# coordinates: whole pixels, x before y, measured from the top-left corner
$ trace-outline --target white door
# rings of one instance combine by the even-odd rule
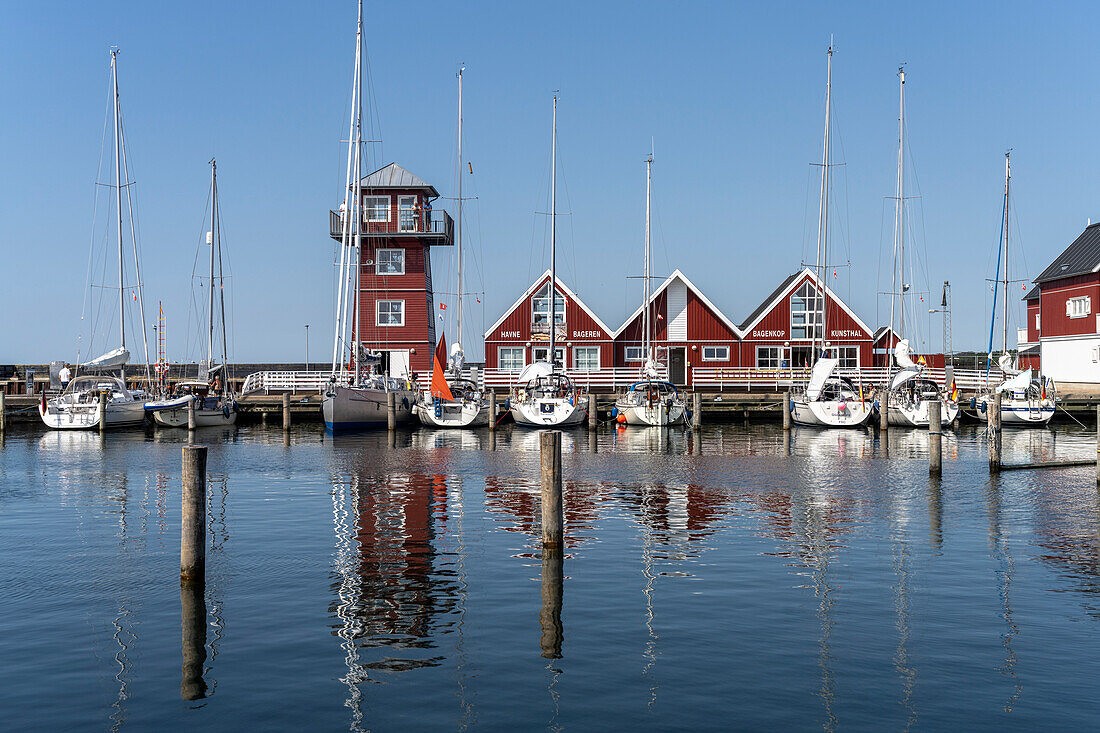
[[[406,378],[410,373],[410,362],[408,350],[388,350],[389,376],[395,378]]]

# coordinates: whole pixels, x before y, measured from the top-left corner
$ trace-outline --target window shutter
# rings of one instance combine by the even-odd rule
[[[1084,303],[1085,307],[1083,315],[1088,315],[1091,311],[1091,297],[1087,295],[1084,299]]]
[[[1067,298],[1066,305],[1066,316],[1072,316],[1072,300]]]

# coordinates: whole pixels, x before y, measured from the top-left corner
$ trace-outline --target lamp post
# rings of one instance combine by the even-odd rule
[[[305,324],[305,371],[309,372],[309,343],[308,334],[309,324]]]

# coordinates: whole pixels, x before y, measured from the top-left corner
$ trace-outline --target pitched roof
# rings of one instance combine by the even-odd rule
[[[780,286],[739,326],[743,336],[750,333],[752,328],[785,297],[792,291],[797,283],[804,277],[808,276],[818,288],[823,288],[823,283],[816,273],[810,268],[806,267],[786,278]],[[873,332],[867,325],[836,293],[834,289],[829,289],[828,294],[831,299],[840,306],[865,333],[869,335]]]
[[[659,287],[652,291],[649,302],[652,304],[662,292],[668,288],[672,282],[678,279],[683,282],[688,289],[695,293],[709,310],[738,338],[744,337],[741,330],[696,287],[680,270],[676,269],[673,273],[666,278]],[[641,304],[633,313],[629,315],[620,327],[612,335],[616,338],[644,311]]]
[[[1040,289],[1038,285],[1036,285],[1031,289],[1023,296],[1022,300],[1025,301],[1038,300],[1040,296]]]
[[[1039,283],[1067,277],[1100,271],[1100,221],[1089,226],[1032,282]]]
[[[787,277],[750,315],[746,320],[741,323],[739,328],[743,332],[747,332],[750,327],[771,308],[774,301],[778,300],[781,295],[802,273],[797,272]]]
[[[488,340],[493,332],[529,297],[545,283],[550,278],[550,270],[548,269],[538,276],[528,288],[510,307],[505,310],[498,320],[489,327],[483,334],[483,338]],[[556,281],[558,290],[580,307],[610,338],[615,333],[580,299],[576,293],[566,286],[559,276]]]
[[[439,195],[435,188],[419,177],[395,163],[389,164],[363,177],[360,184],[363,188],[376,189],[422,189],[428,191],[433,196]]]

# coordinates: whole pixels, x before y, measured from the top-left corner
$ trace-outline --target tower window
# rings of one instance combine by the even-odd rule
[[[793,294],[790,300],[791,339],[804,339],[823,338],[823,300],[822,295],[812,283],[806,282]]]
[[[365,196],[363,208],[367,222],[390,222],[390,208],[391,204],[389,196]]]
[[[405,274],[405,249],[395,248],[397,249],[377,249],[375,258],[376,274],[383,275],[401,275]]]
[[[379,326],[404,326],[405,316],[404,308],[405,304],[405,300],[380,300],[376,302],[377,316],[376,324]]]

